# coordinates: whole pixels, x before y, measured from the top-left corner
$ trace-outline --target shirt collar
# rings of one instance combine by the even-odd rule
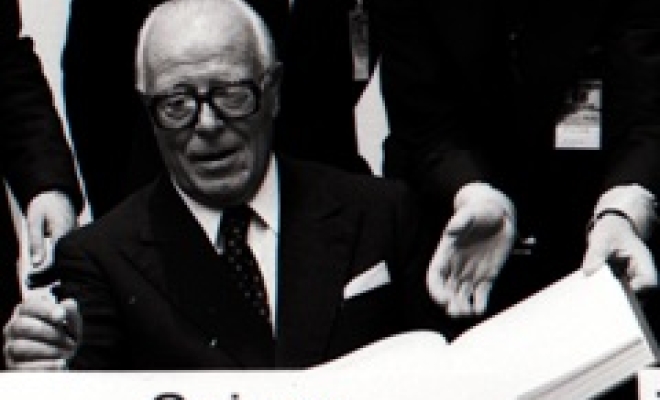
[[[261,185],[255,195],[248,203],[251,209],[258,215],[260,220],[268,228],[279,234],[279,178],[277,166],[277,162],[274,156],[271,156],[267,170]],[[179,195],[187,207],[198,222],[211,242],[215,243],[218,228],[222,217],[222,210],[211,208],[196,201],[183,192],[176,183],[172,180],[173,185]]]
[[[279,214],[280,208],[279,199],[279,176],[276,158],[271,156],[266,174],[262,183],[258,191],[248,204],[252,209],[261,219],[266,226],[277,234],[280,232],[279,221],[280,221]]]

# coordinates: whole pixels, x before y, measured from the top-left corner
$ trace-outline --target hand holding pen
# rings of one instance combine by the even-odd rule
[[[16,307],[12,316],[3,329],[4,339],[4,345],[3,352],[7,368],[14,370],[62,370],[67,369],[68,362],[74,356],[79,344],[82,333],[82,318],[75,300],[67,299],[57,302],[52,297],[41,295],[29,296]]]

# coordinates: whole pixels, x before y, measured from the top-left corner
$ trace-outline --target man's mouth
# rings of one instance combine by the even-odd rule
[[[238,154],[238,148],[231,148],[228,149],[210,152],[206,152],[193,154],[188,157],[191,163],[206,170],[212,170],[228,168],[234,163],[234,156]]]

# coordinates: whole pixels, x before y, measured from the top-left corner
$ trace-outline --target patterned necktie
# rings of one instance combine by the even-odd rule
[[[247,243],[247,232],[252,212],[248,206],[242,205],[224,209],[220,227],[219,240],[224,240],[224,251],[221,255],[229,269],[246,301],[252,306],[259,315],[270,322],[270,312],[262,275],[255,257]]]

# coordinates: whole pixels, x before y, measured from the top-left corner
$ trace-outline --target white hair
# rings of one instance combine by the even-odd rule
[[[271,33],[263,20],[252,7],[241,0],[169,0],[158,5],[151,11],[143,23],[139,32],[135,55],[136,86],[138,91],[144,93],[146,89],[147,78],[146,63],[146,52],[147,38],[153,24],[160,18],[161,13],[177,14],[188,15],[192,12],[205,12],[205,6],[210,6],[223,4],[234,6],[247,21],[253,37],[256,52],[255,56],[256,60],[263,70],[271,67],[278,61]]]

